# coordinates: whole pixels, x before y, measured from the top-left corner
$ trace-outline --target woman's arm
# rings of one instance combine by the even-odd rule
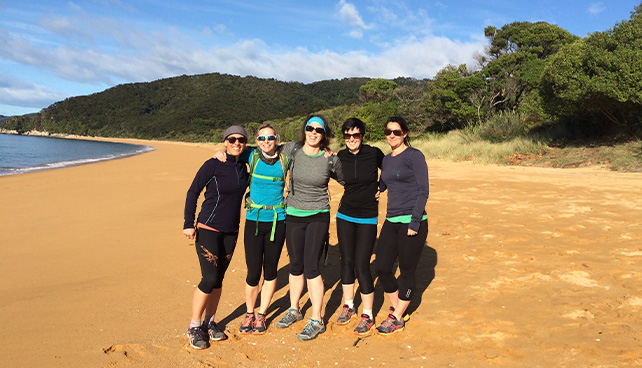
[[[218,161],[210,159],[203,164],[195,176],[187,192],[184,211],[184,224],[183,229],[194,229],[195,225],[195,215],[198,199],[202,191],[213,174],[215,166]]]
[[[428,169],[425,157],[418,149],[412,157],[411,165],[414,173],[417,187],[417,195],[413,209],[412,218],[409,226],[409,230],[413,230],[415,235],[419,228],[419,224],[424,213],[427,200],[429,196],[429,188]]]

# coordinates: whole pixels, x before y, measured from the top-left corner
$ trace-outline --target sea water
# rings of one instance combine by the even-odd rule
[[[69,139],[46,137],[0,134],[0,176],[24,173],[34,171],[58,168],[121,158],[146,152],[154,149],[149,146],[111,142],[76,139]]]

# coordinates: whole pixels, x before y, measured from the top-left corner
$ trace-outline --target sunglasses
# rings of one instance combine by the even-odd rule
[[[228,137],[227,139],[229,143],[234,144],[238,140],[239,143],[242,144],[243,144],[247,142],[247,139],[244,137]]]
[[[347,133],[343,133],[343,136],[345,140],[350,140],[348,139],[353,138],[357,139],[361,138],[361,133],[355,133],[351,134]]]
[[[274,135],[270,135],[264,136],[266,135],[260,135],[262,136],[257,136],[256,140],[259,141],[272,141],[276,140],[276,136]]]
[[[397,130],[385,129],[384,132],[385,135],[388,136],[392,134],[394,134],[396,136],[402,136],[403,132],[401,130]]]
[[[314,127],[310,125],[307,125],[305,129],[306,132],[312,132],[314,131],[319,134],[324,134],[325,132],[325,130],[323,128],[319,127]]]

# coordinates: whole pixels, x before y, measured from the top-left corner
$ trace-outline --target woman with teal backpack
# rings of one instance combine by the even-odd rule
[[[283,155],[278,144],[278,136],[274,127],[266,123],[258,128],[256,140],[258,147],[246,149],[240,156],[240,161],[248,163],[249,167],[248,193],[245,198],[246,216],[244,235],[244,245],[247,270],[245,293],[245,299],[247,311],[239,329],[241,334],[264,334],[267,328],[266,313],[276,288],[277,269],[285,239],[285,218],[284,189],[285,178],[289,164],[288,158]],[[261,299],[258,311],[255,315],[255,305],[260,291]],[[263,272],[263,285],[259,286],[262,270]]]

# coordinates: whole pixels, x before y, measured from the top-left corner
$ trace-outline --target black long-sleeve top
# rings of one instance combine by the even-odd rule
[[[342,150],[337,153],[342,163],[343,178],[345,182],[344,187],[344,193],[337,212],[351,217],[360,218],[376,218],[378,215],[378,201],[374,198],[379,186],[378,177],[378,169],[381,168],[384,155],[382,151],[378,148],[363,144],[356,155],[352,153],[347,149]]]
[[[198,198],[205,187],[205,198],[201,206],[201,210],[197,218],[198,222],[223,232],[239,231],[240,212],[243,196],[247,187],[248,175],[245,163],[235,161],[233,156],[228,155],[225,163],[212,158],[206,161],[198,171],[187,193],[184,214],[184,229],[195,227],[195,215]]]

